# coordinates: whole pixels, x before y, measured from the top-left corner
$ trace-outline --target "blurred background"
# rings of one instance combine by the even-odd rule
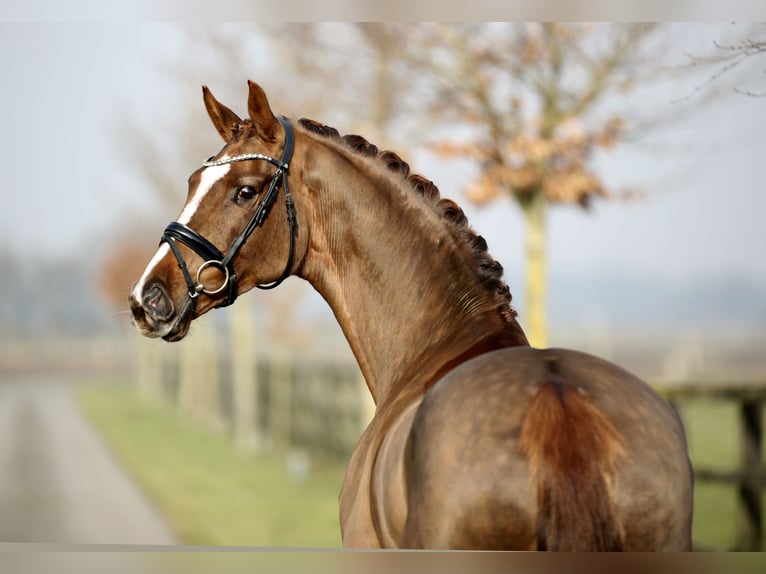
[[[698,477],[694,532],[698,549],[762,549],[763,420],[766,379],[766,286],[763,161],[766,156],[766,26],[759,24],[271,24],[99,23],[0,23],[2,199],[0,233],[0,542],[187,544],[242,546],[338,546],[337,500],[346,460],[374,409],[350,351],[328,307],[307,285],[294,277],[274,292],[252,293],[196,322],[187,340],[174,344],[140,339],[132,329],[125,303],[128,292],[153,254],[164,225],[178,215],[186,196],[186,178],[222,145],[203,108],[200,85],[207,84],[218,99],[242,115],[246,111],[247,78],[262,84],[275,111],[292,118],[309,117],[394,150],[461,205],[504,269],[522,325],[535,345],[585,350],[622,365],[665,392],[684,417]]]

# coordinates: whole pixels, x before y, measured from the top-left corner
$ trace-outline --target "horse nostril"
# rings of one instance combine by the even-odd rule
[[[139,301],[131,294],[129,298],[129,306],[134,320],[139,322],[143,321],[145,317],[145,313],[144,309]]]
[[[153,319],[162,321],[167,320],[173,315],[174,309],[173,303],[163,286],[159,283],[155,283],[145,290],[142,299],[142,307]]]

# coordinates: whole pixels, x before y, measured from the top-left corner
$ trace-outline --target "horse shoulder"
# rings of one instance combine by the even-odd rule
[[[416,395],[378,410],[357,444],[348,465],[339,499],[342,540],[344,546],[358,548],[386,548],[397,547],[407,510],[403,467],[406,443],[410,432],[412,421],[423,397]]]
[[[407,489],[405,469],[408,443],[414,418],[422,401],[416,401],[409,404],[394,421],[381,442],[374,461],[371,488],[371,512],[375,529],[382,546],[388,548],[399,547],[407,515]]]

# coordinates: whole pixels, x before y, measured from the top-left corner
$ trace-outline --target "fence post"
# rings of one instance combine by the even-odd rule
[[[234,438],[237,446],[247,451],[251,451],[261,447],[263,442],[259,432],[257,417],[258,409],[257,374],[255,332],[251,297],[241,297],[238,302],[239,308],[230,313],[231,327],[232,402]]]
[[[178,376],[179,380],[178,407],[184,413],[208,426],[215,431],[221,431],[223,427],[220,404],[220,385],[217,339],[212,317],[197,320],[196,329],[184,341],[177,343],[179,350]]]
[[[272,351],[269,382],[270,390],[270,413],[269,417],[271,434],[276,451],[287,452],[290,445],[291,422],[292,384],[292,374],[291,355],[285,350],[278,347]]]
[[[756,478],[761,469],[761,457],[763,442],[763,422],[762,417],[764,402],[756,398],[744,397],[740,405],[740,419],[741,469],[743,473],[743,479],[738,488],[740,504],[739,516],[740,540],[743,545],[742,550],[753,551],[762,551],[763,532],[761,491]]]
[[[137,358],[137,384],[141,397],[152,401],[158,401],[166,399],[163,390],[163,348],[155,341],[136,336],[134,342]]]

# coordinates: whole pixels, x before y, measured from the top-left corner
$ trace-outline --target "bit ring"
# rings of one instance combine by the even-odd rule
[[[223,291],[229,283],[230,277],[230,273],[228,267],[223,264],[222,261],[214,260],[207,260],[198,269],[196,275],[196,291],[209,295],[215,295]],[[201,274],[205,268],[210,267],[215,267],[223,273],[224,277],[222,284],[216,289],[207,289],[201,281]]]

